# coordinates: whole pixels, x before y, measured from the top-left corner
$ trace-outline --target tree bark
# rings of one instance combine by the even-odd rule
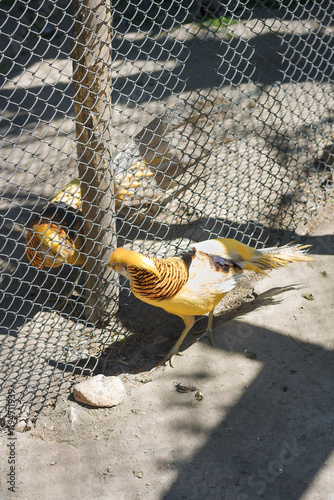
[[[84,268],[87,278],[85,288],[85,318],[92,323],[105,324],[117,303],[117,289],[115,281],[105,279],[111,273],[104,268],[112,249],[115,245],[115,215],[110,137],[111,92],[112,88],[111,69],[112,53],[111,49],[112,31],[112,17],[111,0],[73,0],[74,9],[73,80],[74,108],[75,112],[78,166],[82,195],[82,210],[85,221],[85,243],[84,248],[87,258]]]

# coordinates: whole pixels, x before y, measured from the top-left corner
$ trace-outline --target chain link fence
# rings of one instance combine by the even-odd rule
[[[233,237],[253,246],[298,239],[307,231],[309,219],[327,199],[333,183],[333,66],[334,7],[333,2],[181,0],[131,0],[82,0],[1,0],[0,5],[0,92],[1,120],[0,182],[1,186],[0,256],[1,279],[0,314],[1,412],[5,407],[6,394],[12,388],[16,395],[17,413],[36,412],[46,404],[53,404],[60,390],[67,390],[76,377],[100,372],[112,374],[150,369],[156,362],[161,340],[174,328],[178,334],[180,321],[133,299],[127,284],[105,270],[105,263],[116,244],[161,257],[173,254],[193,242],[218,236]],[[33,247],[31,239],[38,224],[44,223],[44,253],[50,250],[47,228],[60,238],[63,227],[70,243],[60,242],[50,261],[33,262],[41,247]],[[63,255],[64,249],[74,251],[77,261]],[[152,331],[160,333],[153,343],[149,338]]]

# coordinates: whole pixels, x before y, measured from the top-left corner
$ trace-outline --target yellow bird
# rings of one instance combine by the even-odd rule
[[[81,214],[81,194],[80,183],[78,179],[73,179],[69,184],[60,190],[42,210],[40,214],[32,221],[26,231],[26,255],[31,265],[41,269],[44,267],[55,268],[65,263],[82,266],[86,260],[80,252],[84,243],[83,236],[79,233],[82,231],[83,221]]]
[[[31,265],[40,269],[44,267],[55,268],[65,263],[74,265],[83,266],[85,259],[81,251],[84,245],[83,230],[84,223],[81,210],[82,201],[80,179],[74,178],[71,182],[61,189],[42,210],[40,214],[30,223],[26,231],[26,255]],[[115,180],[115,201],[118,206],[136,193],[136,189],[142,185],[144,179],[148,179],[155,175],[147,163],[141,160],[131,165],[126,173],[120,171]],[[151,161],[151,165],[158,163],[162,160],[158,158]]]
[[[255,249],[234,239],[220,238],[205,241],[195,244],[189,249],[174,257],[163,259],[147,257],[140,253],[122,248],[118,248],[111,254],[108,266],[129,279],[131,290],[138,299],[176,315],[183,319],[185,327],[176,343],[162,362],[169,361],[172,367],[172,357],[177,354],[182,343],[195,322],[195,316],[209,313],[208,323],[206,331],[212,344],[212,326],[214,309],[225,295],[234,288],[244,271],[251,271],[262,274],[266,274],[266,270],[280,268],[297,261],[310,261],[315,260],[308,255],[306,249],[310,246],[287,245],[280,247],[276,246],[271,248]]]

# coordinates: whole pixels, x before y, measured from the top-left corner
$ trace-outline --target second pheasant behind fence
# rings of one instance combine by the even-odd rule
[[[163,362],[169,360],[172,367],[172,357],[177,354],[183,341],[195,323],[195,316],[210,313],[206,331],[212,344],[212,325],[214,309],[225,295],[234,288],[244,271],[251,271],[262,274],[267,270],[283,267],[293,262],[314,260],[306,251],[307,246],[290,245],[261,249],[255,249],[236,240],[227,238],[221,238],[201,242],[193,245],[190,249],[177,256],[165,259],[151,258],[134,251],[118,248],[111,254],[108,266],[129,279],[131,290],[137,298],[149,304],[162,308],[166,311],[176,315],[183,319],[185,327],[178,340],[165,358]]]
[[[70,183],[60,190],[42,210],[30,223],[26,231],[26,255],[31,265],[40,269],[44,267],[51,268],[55,268],[64,264],[68,264],[82,266],[85,260],[81,252],[84,242],[81,232],[84,223],[80,209],[81,205],[81,194],[80,183],[78,179],[73,179]]]

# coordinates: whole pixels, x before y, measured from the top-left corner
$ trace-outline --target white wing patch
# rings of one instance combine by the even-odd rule
[[[215,288],[217,292],[222,293],[226,293],[230,291],[235,288],[235,287],[243,276],[242,274],[239,274],[225,281],[223,281],[218,284],[217,284]]]
[[[220,242],[216,239],[211,239],[213,240],[208,240],[197,243],[192,245],[197,251],[200,251],[209,254],[214,254],[219,255],[226,258],[229,258],[229,256]]]

